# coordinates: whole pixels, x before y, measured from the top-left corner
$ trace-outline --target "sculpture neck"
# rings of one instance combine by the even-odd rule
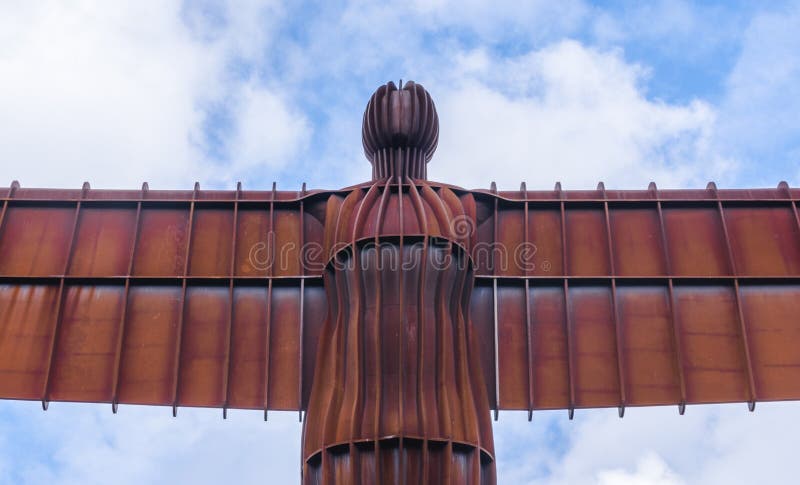
[[[372,181],[390,178],[403,178],[408,177],[412,179],[421,179],[425,180],[427,177],[427,162],[425,158],[425,153],[418,148],[414,147],[395,147],[381,149],[374,154],[372,161],[373,166]]]

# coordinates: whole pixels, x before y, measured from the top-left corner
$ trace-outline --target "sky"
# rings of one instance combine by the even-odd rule
[[[516,189],[525,180],[529,189],[549,189],[559,180],[565,189],[592,188],[601,180],[609,188],[644,188],[652,180],[661,188],[702,187],[712,179],[720,188],[753,186],[774,187],[782,180],[800,187],[800,6],[799,2],[654,2],[516,1],[284,2],[279,0],[207,1],[0,1],[0,174],[25,186],[79,187],[86,180],[95,188],[137,188],[146,180],[151,188],[233,188],[238,180],[245,188],[298,190],[304,181],[311,188],[337,188],[367,180],[371,173],[360,144],[361,117],[369,96],[381,84],[402,79],[418,81],[432,93],[440,118],[440,145],[429,167],[429,178],[466,187]],[[106,406],[53,403],[45,413],[36,402],[0,402],[0,483],[248,483],[299,483],[300,429],[296,413],[273,413],[265,424],[260,413],[232,412],[224,422],[220,411],[181,409],[176,420],[169,409],[121,406],[117,416]],[[500,483],[690,484],[794,483],[800,468],[796,456],[800,403],[759,404],[753,414],[742,405],[689,407],[683,417],[673,408],[629,409],[621,420],[614,410],[577,411],[574,422],[563,412],[539,412],[529,424],[525,415],[502,411],[494,429]]]

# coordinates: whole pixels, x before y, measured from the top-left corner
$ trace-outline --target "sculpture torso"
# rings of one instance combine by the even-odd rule
[[[475,206],[471,194],[459,198],[452,190],[419,180],[385,179],[353,189],[345,198],[332,197],[327,206],[325,240],[330,260],[324,277],[330,306],[322,337],[304,431],[305,483],[348,483],[374,469],[383,483],[463,482],[486,483],[493,481],[493,448],[486,391],[476,359],[470,357],[475,348],[468,318],[468,303],[473,281],[469,251],[474,235],[458,233],[464,218],[475,218]]]

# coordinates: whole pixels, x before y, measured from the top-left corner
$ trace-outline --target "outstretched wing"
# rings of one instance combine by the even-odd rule
[[[23,189],[16,184],[3,196],[0,217],[0,398],[52,401],[109,402],[158,405],[301,410],[310,386],[317,337],[326,308],[320,273],[322,226],[311,208],[320,193],[269,191],[149,191],[145,185],[141,191],[79,190]]]
[[[492,407],[496,409],[544,409],[800,399],[800,325],[793,311],[800,300],[800,223],[797,212],[798,192],[783,186],[776,190],[742,191],[625,191],[474,193],[483,210],[474,254],[477,282],[470,306]],[[309,392],[317,338],[326,307],[321,281],[322,231],[318,207],[328,193],[283,192],[161,191],[38,190],[13,187],[3,196],[0,217],[0,394],[1,398],[122,403],[261,409],[303,409]]]
[[[800,299],[800,222],[797,205],[798,192],[781,183],[778,189],[718,190],[711,183],[705,191],[658,191],[653,184],[648,191],[591,191],[511,192],[480,192],[475,195],[486,216],[476,230],[482,254],[475,253],[478,277],[471,303],[471,318],[482,346],[480,350],[493,409],[548,409],[656,405],[696,403],[747,402],[800,399],[800,320],[796,314]]]

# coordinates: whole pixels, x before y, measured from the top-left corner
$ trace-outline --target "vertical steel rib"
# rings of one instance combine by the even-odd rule
[[[429,444],[427,431],[428,425],[425,392],[425,383],[424,368],[426,364],[425,359],[425,332],[426,318],[424,301],[427,292],[426,287],[426,275],[428,260],[428,238],[429,230],[424,205],[413,181],[406,175],[410,198],[415,210],[418,223],[422,230],[423,235],[423,253],[420,266],[419,275],[417,309],[418,313],[417,322],[417,344],[418,348],[417,367],[417,395],[418,411],[420,415],[423,435],[423,476],[427,476],[429,469]]]
[[[334,414],[341,410],[342,396],[342,389],[347,378],[347,356],[345,350],[334,357],[335,384],[332,391],[332,395],[328,401],[325,410],[325,416],[322,427],[322,443],[321,465],[323,477],[327,477],[333,472],[328,455],[328,451],[331,447],[331,442],[338,442],[338,425],[340,416]],[[346,296],[344,291],[334,291],[337,301],[335,322],[332,337],[336,340],[338,349],[346,349],[347,339],[347,326],[344,322],[345,308],[344,297]],[[334,238],[332,242],[334,246],[332,257],[337,258],[339,253],[334,251],[340,247],[336,244],[340,241],[339,234],[340,229],[346,228],[346,224],[342,218],[343,214],[349,217],[350,213],[340,209],[336,221]],[[346,287],[347,282],[342,282],[337,279],[348,277],[342,272],[332,272],[331,277],[342,288]],[[357,204],[360,200],[360,190],[356,189],[345,198],[346,205],[352,196]],[[348,453],[352,454],[354,449],[351,443],[347,443]],[[341,240],[344,241],[347,236],[343,234]],[[345,250],[349,251],[351,249],[349,245]],[[326,482],[334,479],[325,478]],[[346,209],[352,209],[349,205]],[[334,264],[338,263],[334,259]]]
[[[612,315],[615,332],[615,339],[620,403],[618,407],[618,414],[620,418],[624,417],[625,408],[627,403],[626,394],[626,387],[624,369],[624,363],[622,331],[619,315],[618,304],[616,281],[616,273],[613,246],[613,241],[610,221],[609,206],[607,195],[604,184],[600,182],[597,188],[602,192],[603,198],[604,216],[607,240],[607,254],[611,276],[611,293]]]
[[[448,356],[454,356],[454,349],[452,327],[452,319],[455,314],[452,308],[453,295],[459,294],[462,290],[455,280],[446,280],[442,283],[445,273],[441,272],[437,280],[437,295],[438,307],[436,332],[437,350],[437,374],[436,381],[438,409],[440,410],[439,422],[443,423],[445,429],[444,434],[448,439],[448,456],[452,457],[453,418],[451,411],[451,405],[450,390],[446,384],[448,374]],[[423,180],[419,180],[421,198],[430,205],[432,216],[444,234],[448,234],[444,228],[449,227],[452,223],[452,215],[441,197]],[[451,239],[446,239],[446,258],[454,258],[454,245]],[[444,299],[448,289],[451,289],[450,298]],[[449,301],[449,305],[444,304]]]
[[[400,352],[398,353],[399,367],[399,402],[400,434],[398,442],[401,463],[405,462],[404,433],[405,435],[404,404],[404,384],[405,376],[404,369],[405,335],[406,319],[404,301],[404,286],[405,282],[404,277],[404,272],[401,267],[399,273],[399,305],[401,318],[400,327]],[[403,183],[401,175],[395,170],[398,192],[399,239],[399,245],[400,263],[401,265],[404,257],[404,220],[403,197]],[[405,485],[408,479],[405,467],[401,467],[401,483]],[[395,153],[391,162],[395,164],[398,163],[396,159],[403,155],[400,148],[399,153]]]
[[[179,315],[176,342],[173,365],[172,411],[173,418],[177,416],[177,411],[179,396],[179,384],[181,365],[182,344],[185,322],[187,287],[187,277],[189,273],[189,267],[194,217],[196,200],[200,189],[198,183],[195,184],[190,205],[189,217],[187,223],[187,238],[184,257],[183,272],[181,283],[180,311]]]
[[[270,377],[270,364],[272,309],[272,302],[274,270],[277,243],[274,228],[275,220],[274,213],[274,209],[276,197],[276,182],[272,183],[271,200],[269,204],[269,227],[266,236],[266,243],[268,248],[269,256],[268,266],[265,270],[268,278],[268,285],[267,289],[265,325],[265,370],[264,375],[265,383],[264,406],[264,420],[268,420]]]
[[[299,303],[299,338],[298,361],[299,372],[298,373],[298,419],[302,423],[304,406],[303,399],[303,385],[304,363],[303,352],[304,348],[305,316],[304,312],[305,306],[305,278],[306,262],[304,257],[305,253],[305,211],[304,200],[306,193],[306,183],[303,181],[301,189],[299,211],[299,233],[300,245],[298,257],[301,273]]]
[[[679,414],[684,415],[687,399],[687,390],[686,381],[684,373],[683,354],[675,302],[673,283],[673,273],[671,260],[669,250],[669,244],[664,220],[662,203],[660,197],[656,184],[652,181],[649,186],[649,190],[653,192],[656,200],[663,254],[665,263],[667,276],[668,306],[672,331],[672,341],[675,358],[674,363],[680,386],[680,391]]]
[[[234,204],[234,212],[232,226],[230,261],[228,272],[229,276],[228,301],[229,308],[226,337],[226,344],[227,352],[225,356],[223,379],[223,419],[227,419],[227,414],[230,398],[230,387],[233,345],[233,330],[235,314],[234,295],[234,288],[237,248],[238,218],[239,201],[241,193],[241,182],[237,182]]]
[[[349,444],[351,457],[356,455],[352,438],[358,436],[360,427],[357,420],[363,416],[366,376],[365,350],[363,305],[361,303],[364,293],[363,288],[362,261],[357,245],[357,241],[361,233],[362,223],[371,207],[373,200],[377,196],[378,184],[372,184],[359,205],[355,215],[353,226],[349,242],[352,252],[353,272],[352,277],[356,284],[351,289],[351,298],[356,298],[356,304],[350,308],[347,325],[348,332],[355,332],[355,340],[357,348],[351,350],[347,344],[348,351],[355,353],[358,362],[356,368],[357,392],[351,409],[350,422],[350,433],[351,439]]]
[[[145,187],[143,186],[137,206],[134,227],[133,237],[126,272],[125,284],[120,322],[118,332],[116,347],[112,388],[112,412],[116,414],[118,407],[118,390],[121,368],[122,355],[128,314],[128,305],[133,265],[135,258],[137,244],[140,228],[142,205],[145,193]]]
[[[65,278],[71,263],[75,239],[80,217],[81,203],[89,189],[89,182],[84,182],[81,192],[80,198],[76,203],[75,208],[75,212],[71,229],[66,258],[59,279],[59,286],[57,294],[56,308],[48,355],[45,378],[41,399],[43,410],[47,410],[49,405],[49,396],[59,332],[62,325],[63,315]]]
[[[375,475],[376,483],[381,483],[382,472],[380,464],[380,426],[383,388],[382,369],[382,335],[381,328],[382,306],[382,281],[377,281],[375,292],[375,307],[374,330],[375,339],[374,346],[377,367],[376,376],[375,406],[374,413],[374,438],[373,449],[375,464]],[[380,235],[382,231],[384,216],[384,211],[391,190],[389,177],[383,185],[383,192],[380,199],[375,223],[376,227],[374,241],[376,252],[376,264],[383,264],[381,257]],[[376,277],[380,279],[380,273],[376,267]]]
[[[524,289],[525,311],[526,347],[528,391],[528,421],[532,420],[534,401],[534,382],[532,340],[530,289],[530,261],[523,261],[524,267]],[[524,237],[525,255],[529,247],[529,208],[528,193],[526,183],[522,181],[520,189],[525,199],[524,206]]]
[[[574,353],[572,347],[571,329],[572,325],[570,313],[569,280],[569,270],[567,244],[566,211],[566,207],[563,193],[560,182],[557,182],[555,189],[560,200],[561,228],[562,256],[563,273],[564,309],[564,323],[567,357],[567,369],[569,385],[569,399],[568,416],[571,421],[574,416],[575,402],[574,361]]]
[[[491,253],[493,292],[493,320],[494,368],[494,372],[495,384],[494,388],[495,396],[494,420],[497,421],[499,417],[499,410],[501,405],[500,398],[499,347],[498,297],[497,278],[497,261],[494,259],[497,253],[493,245]],[[498,231],[498,206],[497,187],[495,182],[492,182],[490,188],[493,195],[493,243],[497,245]]]
[[[725,243],[726,251],[731,272],[733,276],[734,288],[734,296],[741,339],[741,348],[744,359],[749,394],[748,409],[752,412],[755,408],[755,404],[758,399],[757,397],[747,330],[742,308],[739,285],[739,274],[733,254],[730,237],[725,216],[723,205],[720,199],[716,185],[713,182],[708,184],[708,189],[712,190],[717,201],[718,214],[721,222]]]

